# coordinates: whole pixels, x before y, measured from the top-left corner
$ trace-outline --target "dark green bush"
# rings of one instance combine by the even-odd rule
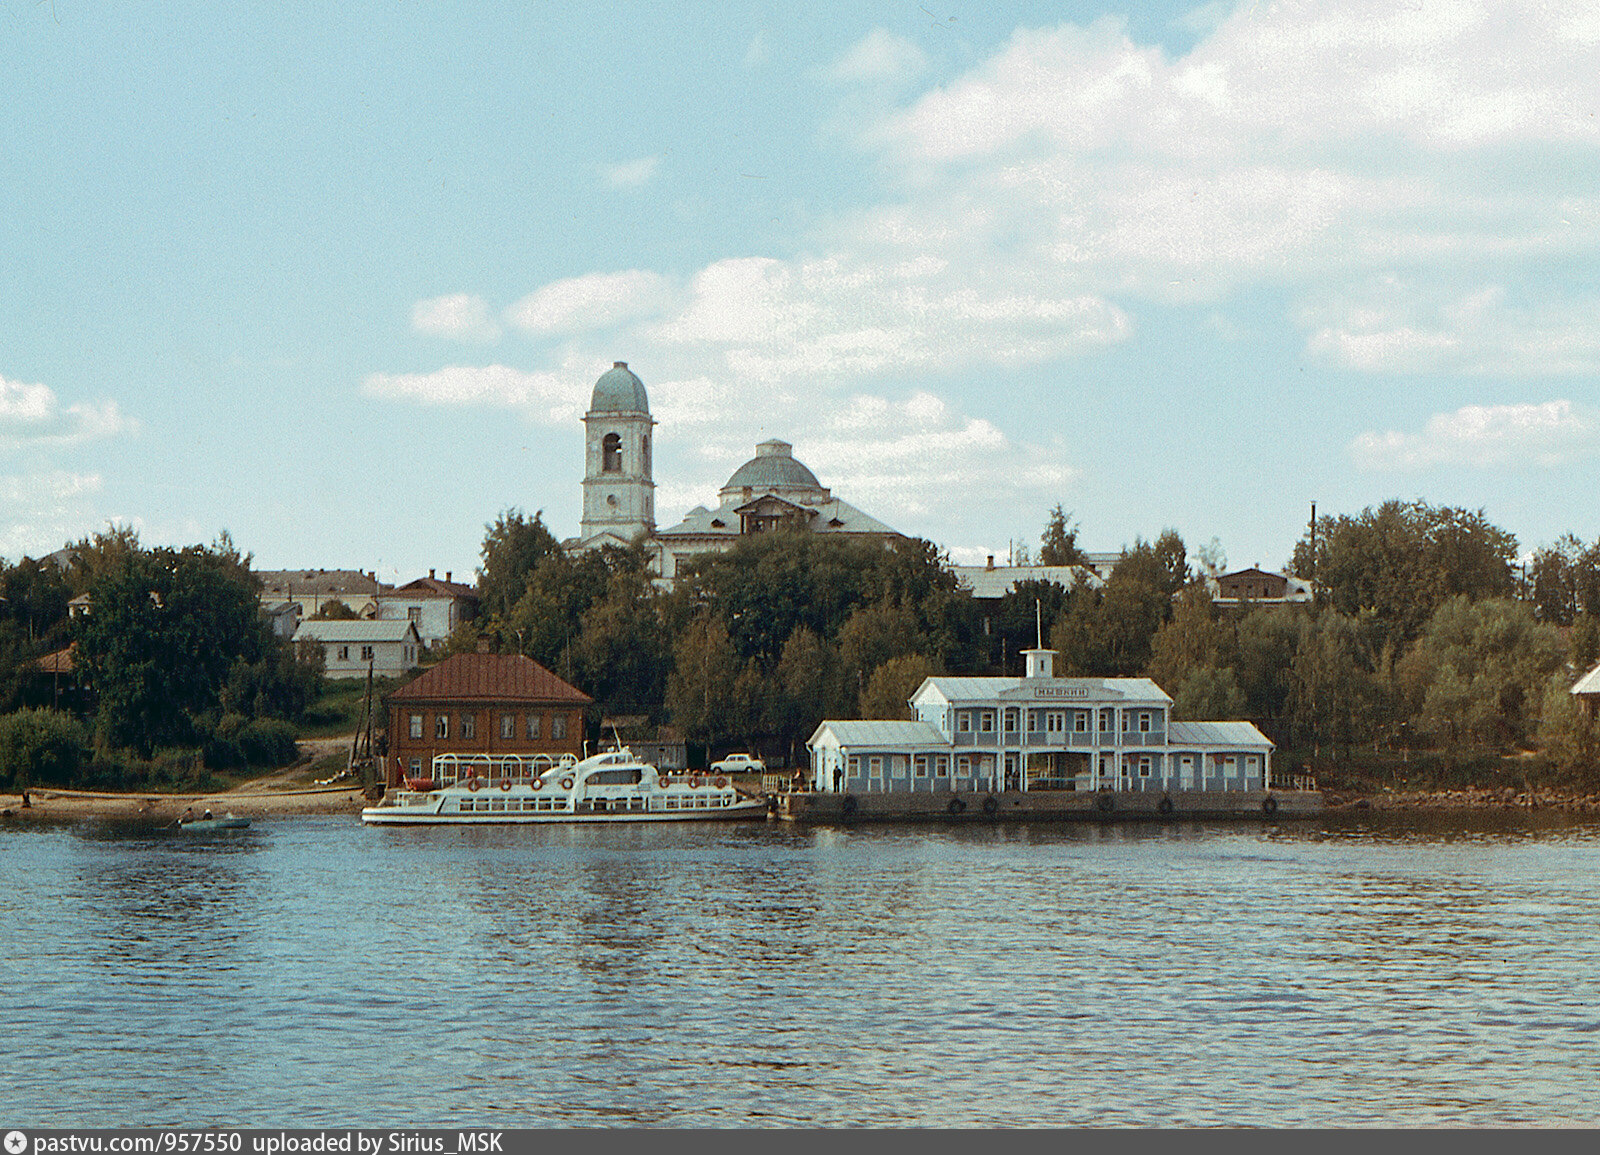
[[[89,738],[83,725],[64,713],[42,708],[26,708],[0,718],[0,783],[16,789],[45,784],[62,785],[71,782],[90,755]]]
[[[256,719],[245,725],[239,732],[237,741],[247,763],[253,766],[278,767],[292,763],[298,755],[295,726],[278,719]]]

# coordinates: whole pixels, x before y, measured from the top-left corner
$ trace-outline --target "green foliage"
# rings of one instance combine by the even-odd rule
[[[735,685],[743,666],[725,628],[717,616],[708,611],[700,613],[679,636],[673,649],[673,668],[668,680],[666,702],[668,711],[689,742],[707,746],[723,744],[743,733],[743,727],[730,708],[734,695]]]
[[[1551,762],[1564,776],[1587,789],[1600,787],[1600,724],[1570,692],[1571,680],[1563,670],[1551,675],[1545,686],[1538,733],[1539,744]]]
[[[509,619],[513,608],[524,595],[529,576],[542,560],[560,555],[559,544],[542,521],[542,511],[537,512],[530,521],[520,509],[508,509],[500,514],[492,525],[486,526],[486,536],[481,549],[482,564],[479,570],[477,586],[480,613],[489,618]]]
[[[927,678],[944,674],[943,666],[935,659],[922,654],[908,653],[888,659],[874,669],[860,695],[859,716],[864,718],[909,720],[913,717],[909,704],[909,697]]]
[[[1081,588],[1074,591],[1066,612],[1059,617],[1050,636],[1052,648],[1059,652],[1058,672],[1064,675],[1108,676],[1136,676],[1143,672],[1150,661],[1154,636],[1171,606],[1170,595],[1145,581],[1137,572],[1119,568],[1102,589]]]
[[[1313,581],[1335,608],[1348,616],[1364,611],[1371,612],[1384,639],[1404,646],[1414,639],[1436,608],[1458,594],[1473,599],[1510,596],[1514,591],[1515,537],[1487,522],[1482,510],[1474,511],[1392,500],[1359,515],[1318,518],[1314,543],[1310,533],[1295,546],[1294,572]]]
[[[205,739],[205,717],[219,716],[224,707],[238,713],[298,713],[310,698],[318,674],[302,669],[259,612],[257,579],[224,534],[213,547],[142,549],[127,535],[81,547],[90,558],[92,612],[74,622],[77,647],[75,662],[81,678],[97,695],[96,738],[107,747],[127,748],[148,759],[157,747],[189,746]]]
[[[1058,503],[1052,510],[1041,540],[1038,564],[1048,566],[1066,566],[1087,564],[1087,557],[1077,544],[1077,525],[1071,522],[1072,515],[1063,511],[1062,505]]]
[[[1570,625],[1580,618],[1600,614],[1600,541],[1587,547],[1574,535],[1569,533],[1559,538],[1555,544],[1535,551],[1528,568],[1529,592],[1540,620],[1558,625]]]
[[[1442,604],[1428,620],[1415,646],[1395,664],[1395,682],[1421,732],[1449,744],[1472,742],[1500,749],[1513,749],[1529,741],[1537,725],[1549,677],[1563,665],[1563,643],[1554,626],[1536,621],[1530,605],[1498,597],[1475,602],[1459,595]]]
[[[1175,685],[1173,696],[1173,718],[1183,720],[1231,720],[1245,717],[1246,697],[1238,685],[1233,669],[1200,666],[1190,669]]]
[[[27,708],[0,717],[0,786],[18,790],[40,785],[64,785],[72,782],[89,755],[88,735],[81,723],[61,712],[44,709]]]
[[[307,620],[320,621],[326,620],[343,621],[359,620],[359,615],[344,602],[335,598],[320,604],[316,612]]]

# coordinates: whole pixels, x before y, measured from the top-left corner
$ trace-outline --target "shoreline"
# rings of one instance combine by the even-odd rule
[[[71,821],[96,818],[172,822],[188,807],[254,819],[266,817],[345,815],[356,817],[369,802],[360,788],[350,785],[269,789],[246,786],[217,792],[172,794],[89,791],[50,787],[29,790],[30,807],[23,807],[20,793],[0,794],[0,822]],[[1326,815],[1360,812],[1529,811],[1541,810],[1591,814],[1600,813],[1600,794],[1582,795],[1500,788],[1472,787],[1441,791],[1385,791],[1368,794],[1345,791],[1322,791]]]
[[[219,815],[229,812],[254,820],[261,817],[323,815],[359,815],[361,807],[368,804],[361,789],[344,784],[339,786],[269,790],[243,788],[213,792],[173,794],[83,791],[51,787],[28,790],[30,806],[23,808],[21,794],[0,794],[0,820],[12,822],[39,822],[107,818],[150,821],[165,824],[173,822],[190,806],[200,812],[208,808]]]

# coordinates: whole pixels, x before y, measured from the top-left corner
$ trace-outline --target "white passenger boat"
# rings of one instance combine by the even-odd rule
[[[545,756],[443,754],[433,759],[431,780],[408,780],[405,787],[391,792],[382,802],[361,811],[364,824],[523,824],[593,822],[649,822],[763,817],[769,809],[766,800],[739,792],[724,775],[689,772],[668,775],[639,760],[625,747],[578,760],[568,755],[557,761]]]

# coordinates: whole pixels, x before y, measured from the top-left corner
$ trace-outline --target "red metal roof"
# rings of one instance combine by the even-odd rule
[[[527,656],[474,653],[460,653],[452,656],[389,695],[389,700],[399,702],[450,701],[526,702],[586,704],[593,700]]]

